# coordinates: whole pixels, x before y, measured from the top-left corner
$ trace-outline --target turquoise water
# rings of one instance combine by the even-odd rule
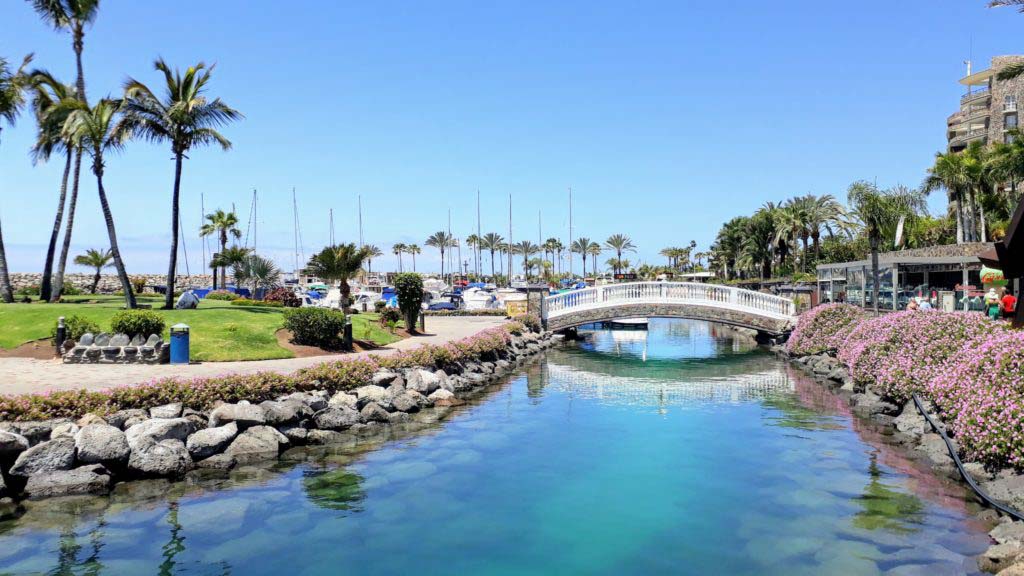
[[[751,344],[733,340],[705,323],[653,320],[649,331],[584,331],[587,340],[549,352],[546,359],[437,422],[400,435],[327,450],[296,450],[281,464],[238,471],[228,478],[195,478],[179,483],[148,482],[122,485],[112,497],[34,503],[20,519],[0,523],[0,573],[149,574],[770,574],[954,574],[976,572],[972,557],[988,547],[985,527],[970,519],[977,511],[959,486],[932,476],[870,427],[851,419],[843,403]]]

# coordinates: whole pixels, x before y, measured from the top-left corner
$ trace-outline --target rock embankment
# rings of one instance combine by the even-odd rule
[[[927,463],[938,473],[958,480],[962,478],[941,436],[934,431],[917,409],[912,400],[900,405],[887,401],[870,386],[857,383],[849,375],[845,366],[836,358],[826,354],[801,356],[790,356],[784,346],[773,346],[772,351],[786,358],[813,376],[818,382],[847,397],[853,413],[882,425],[882,430],[891,434],[895,441],[909,449]],[[981,569],[991,573],[1024,576],[1024,523],[1005,516],[999,517],[994,510],[987,510],[983,516],[999,523],[989,534],[994,544],[977,559]],[[964,468],[989,496],[1016,510],[1024,510],[1024,476],[1013,469],[989,470],[978,462],[964,462]],[[941,427],[941,416],[931,402],[923,401],[923,405],[932,419]]]
[[[420,367],[376,371],[362,387],[331,393],[327,389],[298,392],[260,403],[219,403],[206,411],[191,410],[179,403],[120,411],[105,415],[88,414],[76,420],[65,419],[35,422],[0,422],[0,516],[16,508],[19,500],[60,496],[107,493],[115,482],[145,478],[180,478],[194,469],[228,469],[278,457],[287,447],[330,444],[347,441],[354,435],[376,432],[382,427],[407,422],[415,412],[430,411],[435,416],[463,403],[465,396],[513,371],[517,366],[559,341],[555,335],[527,333],[512,337],[508,347],[488,357],[439,368]]]

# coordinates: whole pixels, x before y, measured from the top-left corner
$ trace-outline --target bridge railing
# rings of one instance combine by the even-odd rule
[[[593,287],[545,297],[544,318],[553,318],[579,310],[609,307],[619,304],[642,303],[658,304],[665,303],[691,304],[746,311],[778,318],[789,318],[795,315],[795,304],[787,298],[729,286],[698,283],[657,282],[637,282]]]

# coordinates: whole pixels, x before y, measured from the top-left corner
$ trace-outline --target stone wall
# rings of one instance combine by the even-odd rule
[[[189,276],[181,275],[176,276],[176,286],[180,287],[199,288],[212,286],[212,274],[198,274]],[[42,273],[13,273],[10,278],[15,291],[25,288],[37,287],[41,284]],[[71,284],[84,293],[89,293],[95,275],[87,273],[73,273],[65,275],[65,284]],[[101,294],[109,294],[121,291],[120,282],[116,274],[103,274],[100,279],[97,292]],[[158,285],[162,286],[166,284],[166,275],[160,274],[131,275],[130,278],[145,278],[147,287]],[[229,273],[228,278],[230,284],[233,280]],[[153,292],[152,288],[147,288],[146,292]]]
[[[685,304],[624,304],[611,307],[574,312],[548,320],[546,329],[556,331],[586,324],[612,320],[617,318],[638,317],[650,317],[681,318],[705,321],[750,329],[772,335],[784,334],[792,328],[791,321],[774,319],[764,316],[723,308]]]

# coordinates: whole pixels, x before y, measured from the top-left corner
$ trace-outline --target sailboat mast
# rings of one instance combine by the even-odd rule
[[[293,193],[293,239],[294,261],[294,266],[293,273],[297,279],[298,274],[299,264],[298,231],[298,222],[297,205],[295,187],[293,186],[292,195]]]
[[[204,274],[206,269],[206,257],[208,246],[208,236],[202,236],[202,263],[203,265],[202,270]],[[201,193],[201,218],[200,222],[203,223],[205,219],[205,202],[204,193]]]
[[[512,223],[512,196],[510,192],[509,197],[509,221],[508,256],[508,274],[507,279],[510,287],[512,280],[512,236],[513,232]]]
[[[573,278],[573,270],[572,266],[573,260],[572,256],[573,234],[573,216],[572,189],[570,186],[568,190],[569,192],[569,271],[570,279]]]
[[[359,247],[362,248],[363,246],[363,223],[361,205],[361,195],[358,195],[358,213],[359,235]]]
[[[474,246],[475,258],[475,264],[477,281],[480,281],[481,271],[480,269],[481,265],[481,248],[480,244],[481,238],[480,200],[480,193],[478,188],[477,193],[477,240],[475,248]]]

